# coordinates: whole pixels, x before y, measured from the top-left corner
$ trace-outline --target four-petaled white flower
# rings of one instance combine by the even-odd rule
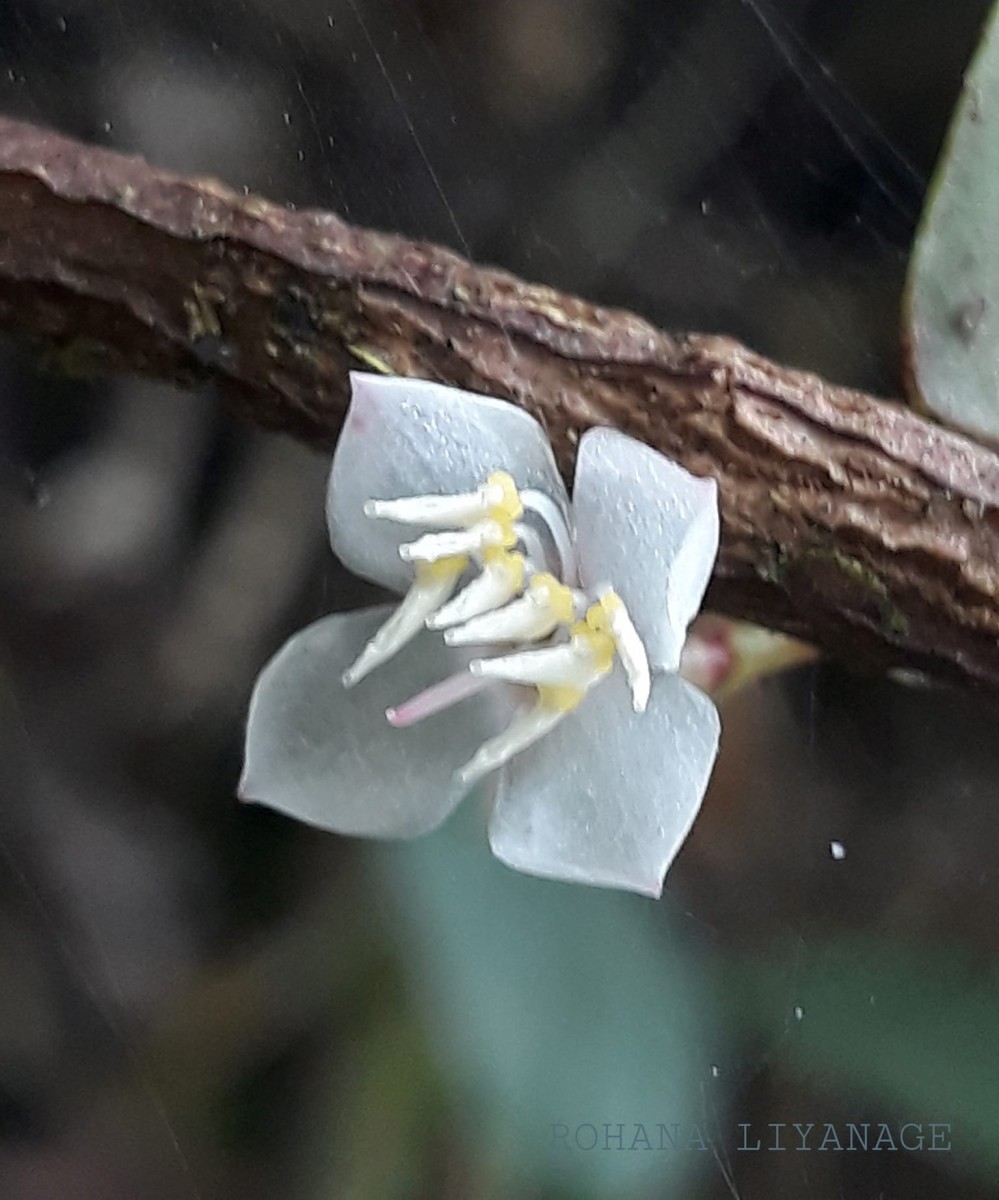
[[[333,461],[326,505],[332,548],[352,571],[404,596],[401,605],[328,616],[295,635],[262,671],[251,699],[241,795],[322,827],[353,836],[412,837],[437,828],[481,778],[495,788],[488,831],[492,852],[507,865],[530,874],[657,895],[700,806],[717,750],[719,723],[712,701],[677,674],[686,630],[699,606],[719,544],[716,487],[619,431],[596,427],[580,438],[572,504],[560,479],[547,438],[534,418],[509,403],[424,381],[354,373],[350,409]]]

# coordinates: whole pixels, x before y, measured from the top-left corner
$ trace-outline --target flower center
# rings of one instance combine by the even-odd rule
[[[591,688],[611,673],[616,656],[626,672],[635,711],[644,711],[650,694],[650,672],[646,651],[622,600],[609,585],[601,585],[591,597],[576,588],[572,534],[556,502],[539,492],[520,492],[510,474],[497,470],[473,493],[369,501],[364,508],[366,516],[424,528],[424,533],[399,547],[400,558],[414,565],[414,582],[399,606],[342,676],[348,688],[401,650],[423,627],[442,631],[446,644],[516,647],[508,654],[472,659],[467,668],[387,712],[387,719],[397,727],[409,726],[499,682],[534,688],[535,702],[521,710],[501,734],[485,743],[457,775],[468,787],[544,735],[581,703]],[[478,573],[456,594],[459,582],[472,565]],[[559,574],[547,569],[555,558]]]

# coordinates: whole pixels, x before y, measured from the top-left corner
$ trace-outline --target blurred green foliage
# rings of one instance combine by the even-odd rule
[[[909,945],[893,939],[861,936],[794,944],[769,959],[735,959],[723,969],[724,993],[734,1007],[730,1018],[815,1091],[839,1098],[851,1120],[950,1124],[955,1152],[985,1180],[999,1184],[999,1041],[996,1037],[999,970],[994,960],[974,958],[966,948],[938,945]],[[834,1118],[814,1111],[791,1118],[804,1121]]]
[[[435,1051],[459,1102],[454,1116],[474,1157],[487,1164],[488,1195],[512,1195],[532,1182],[576,1198],[644,1195],[651,1185],[679,1188],[692,1171],[706,1165],[699,1153],[576,1149],[573,1133],[581,1125],[625,1127],[625,1147],[634,1125],[710,1123],[703,1086],[721,1049],[712,993],[694,955],[668,928],[662,908],[640,897],[529,878],[505,868],[489,854],[481,812],[470,802],[442,831],[407,845],[381,848],[373,860],[383,888],[392,895],[398,923],[394,928],[405,971]],[[569,1148],[554,1135],[553,1126],[569,1128]]]

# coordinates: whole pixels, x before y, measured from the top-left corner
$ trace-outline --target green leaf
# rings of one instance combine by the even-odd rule
[[[698,1150],[628,1149],[639,1124],[657,1141],[657,1123],[700,1124],[708,1138],[714,1114],[708,1045],[714,1029],[711,999],[696,964],[667,926],[668,895],[662,906],[635,896],[534,879],[506,869],[489,855],[481,812],[468,801],[443,830],[408,844],[377,849],[374,865],[397,901],[394,925],[407,974],[422,1009],[428,1033],[457,1103],[463,1143],[502,1195],[521,1194],[519,1188],[542,1186],[575,1198],[644,1196],[649,1185],[679,1185],[694,1172],[714,1168],[712,1154]],[[577,1149],[571,1144],[578,1126],[594,1125],[602,1142],[605,1125],[624,1126],[623,1149]],[[569,1129],[570,1149],[555,1141],[562,1125]]]
[[[999,169],[999,8],[994,10],[966,76],[963,90],[933,182],[915,245],[908,278],[905,320],[910,340],[911,374],[917,400],[944,422],[987,437],[999,438]]]

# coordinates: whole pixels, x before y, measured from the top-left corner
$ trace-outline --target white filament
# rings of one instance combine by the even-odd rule
[[[550,533],[560,560],[560,568],[557,574],[566,582],[575,581],[577,574],[576,562],[572,536],[561,509],[548,495],[536,489],[525,489],[519,493],[524,509],[535,513],[543,522]]]
[[[505,605],[518,592],[520,580],[517,573],[510,568],[509,563],[502,561],[485,563],[480,574],[474,579],[455,597],[426,620],[427,627],[436,630],[463,623]]]
[[[355,662],[344,671],[342,678],[345,687],[352,687],[377,667],[389,660],[422,629],[427,617],[450,597],[462,572],[456,565],[454,572],[416,580],[398,607],[364,647]]]
[[[532,650],[528,650],[493,658],[473,660],[468,666],[472,674],[525,685],[568,687],[585,691],[601,677],[602,673],[595,668],[593,655],[587,641],[574,637],[569,643]]]
[[[402,544],[399,548],[400,557],[407,562],[435,562],[442,558],[461,555],[480,554],[489,547],[503,545],[504,529],[496,520],[488,519],[477,522],[466,529],[428,533],[411,543]]]
[[[539,641],[554,632],[560,621],[541,589],[531,588],[518,599],[502,607],[474,618],[459,626],[446,630],[444,634],[445,643],[452,646],[461,646],[492,643],[510,643]]]
[[[502,501],[503,489],[499,484],[485,484],[474,492],[452,495],[407,497],[394,500],[371,500],[364,504],[364,515],[374,518],[388,519],[401,524],[427,525],[444,528],[464,527],[485,517],[490,509]]]
[[[651,689],[651,673],[646,649],[623,603],[619,601],[610,608],[609,631],[626,674],[631,692],[634,711],[640,713],[646,711]],[[612,590],[609,584],[595,590],[600,598]]]
[[[456,772],[456,778],[463,787],[470,787],[548,733],[566,715],[564,711],[546,706],[540,703],[517,714],[504,732],[484,743],[469,762]]]
[[[513,527],[518,540],[524,549],[528,564],[528,574],[545,569],[547,565],[547,558],[542,540],[537,531],[530,526],[522,522],[516,522]]]

